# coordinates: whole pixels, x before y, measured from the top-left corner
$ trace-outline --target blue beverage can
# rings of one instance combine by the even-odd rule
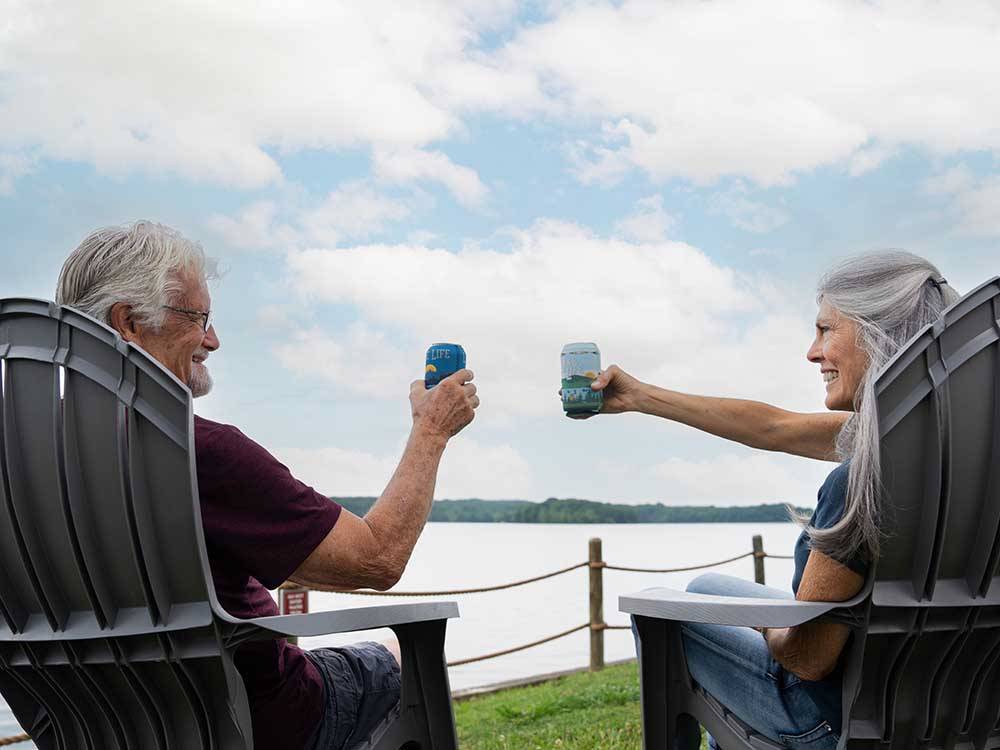
[[[425,388],[432,388],[442,380],[466,366],[466,353],[461,345],[448,343],[436,343],[431,345],[427,351],[425,366]]]
[[[600,372],[600,352],[596,344],[591,342],[579,342],[564,345],[561,355],[561,366],[562,378],[561,382],[563,407],[566,414],[583,413],[598,413],[603,405],[603,397],[601,391],[593,391],[590,386]]]

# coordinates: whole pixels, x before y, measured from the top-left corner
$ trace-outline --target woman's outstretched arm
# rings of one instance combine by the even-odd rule
[[[639,412],[679,422],[709,433],[759,449],[782,452],[821,460],[836,461],[835,438],[850,414],[845,412],[802,413],[785,410],[759,401],[691,395],[643,383],[613,364],[599,374],[592,387],[604,391],[603,413]]]

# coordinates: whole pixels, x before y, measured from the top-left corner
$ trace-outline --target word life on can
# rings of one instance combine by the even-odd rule
[[[432,388],[442,380],[466,366],[466,353],[461,345],[448,343],[436,343],[431,345],[427,351],[425,366],[425,388]]]
[[[600,372],[600,352],[596,344],[591,342],[570,343],[563,347],[561,358],[562,378],[561,382],[563,407],[566,414],[596,413],[601,410],[603,403],[602,393],[591,389],[591,384]]]

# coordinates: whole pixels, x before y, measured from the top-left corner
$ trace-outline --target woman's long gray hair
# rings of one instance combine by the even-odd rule
[[[859,553],[873,560],[878,557],[881,538],[879,521],[880,455],[874,385],[877,374],[898,350],[959,297],[933,264],[911,253],[893,250],[869,253],[844,260],[827,272],[819,282],[817,302],[825,301],[857,325],[857,343],[867,357],[866,372],[854,398],[854,412],[841,430],[837,442],[838,458],[850,461],[847,495],[841,521],[827,529],[807,527],[811,548],[840,560],[846,560]]]

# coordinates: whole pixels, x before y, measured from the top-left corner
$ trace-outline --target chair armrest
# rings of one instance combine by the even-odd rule
[[[811,602],[792,599],[768,599],[699,594],[667,588],[653,588],[619,598],[619,611],[629,614],[676,621],[755,627],[789,627],[802,624],[837,610],[847,609],[864,600],[868,593],[867,587],[853,599],[843,602]]]
[[[275,616],[235,621],[240,624],[251,624],[279,635],[304,637],[395,626],[410,623],[454,618],[459,616],[457,602],[443,601],[352,608],[302,615]]]

